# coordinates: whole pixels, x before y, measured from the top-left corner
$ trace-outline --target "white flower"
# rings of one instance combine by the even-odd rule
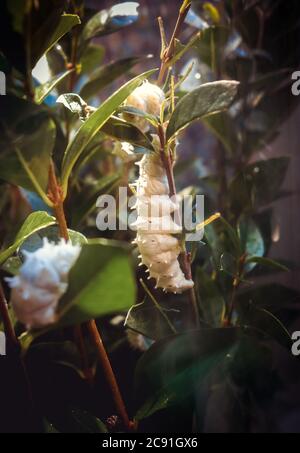
[[[160,116],[161,107],[165,99],[165,95],[163,91],[157,86],[146,81],[139,87],[134,90],[131,95],[127,98],[126,103],[127,106],[135,108],[145,113],[156,116]],[[144,118],[136,115],[126,114],[125,113],[124,118],[136,125],[140,129],[144,132],[148,132],[150,128],[150,123]]]
[[[17,277],[6,279],[12,289],[11,302],[17,318],[21,322],[28,328],[41,328],[46,326],[55,322],[57,318],[56,311],[59,300],[66,291],[68,286],[68,275],[70,270],[78,258],[81,250],[80,246],[68,243],[63,240],[58,244],[49,243],[47,239],[44,239],[43,247],[32,253],[25,253],[25,262],[20,269],[20,273]]]

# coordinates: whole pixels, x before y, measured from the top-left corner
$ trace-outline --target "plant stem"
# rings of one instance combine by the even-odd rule
[[[95,321],[91,320],[87,325],[91,338],[97,350],[99,358],[104,370],[104,372],[109,383],[116,406],[126,428],[131,431],[134,430],[134,423],[130,421],[121,394],[107,354]],[[59,226],[61,235],[65,240],[69,240],[69,235],[64,211],[63,192],[57,181],[53,161],[51,164],[49,171],[49,196],[53,202],[55,213]],[[84,345],[84,341],[82,335],[81,327],[76,328],[75,334],[79,339],[79,350],[82,355],[82,364],[88,364],[88,357]],[[86,377],[90,380],[90,371],[88,366],[84,371]]]
[[[53,203],[53,207],[55,214],[59,227],[60,232],[60,236],[67,241],[69,240],[69,234],[66,220],[64,210],[63,192],[57,180],[53,161],[51,161],[49,172],[49,184],[48,182],[49,197]]]
[[[180,9],[178,17],[172,37],[170,42],[168,46],[163,53],[162,58],[161,66],[158,80],[158,84],[161,85],[164,79],[170,61],[173,57],[175,52],[176,40],[180,33],[182,25],[183,25],[189,10],[191,6],[191,2],[185,1]]]
[[[53,203],[53,207],[58,224],[59,225],[60,235],[66,242],[70,239],[64,210],[63,191],[58,183],[56,175],[53,161],[51,161],[49,172],[49,180],[48,185],[49,193],[49,197]],[[81,326],[76,326],[74,329],[74,336],[78,350],[80,354],[83,368],[83,372],[88,383],[92,383],[92,378],[91,373],[88,364],[89,364],[88,357],[86,350]]]
[[[140,282],[143,288],[155,306],[164,319],[168,325],[170,329],[173,334],[177,334],[178,333],[177,331],[168,317],[155,298],[152,294],[147,286],[141,278],[140,281]]]
[[[83,328],[79,325],[75,326],[73,331],[74,333],[74,339],[81,357],[81,364],[85,379],[92,386],[94,382],[93,373],[89,366],[89,362],[84,340],[82,329]]]
[[[74,70],[70,76],[69,89],[70,92],[73,92],[76,83],[77,75],[77,57],[78,51],[79,33],[79,29],[77,25],[76,30],[75,28],[73,32],[72,43],[72,49],[71,62],[68,66],[69,69],[74,69]]]
[[[163,164],[166,171],[169,187],[169,197],[176,197],[177,192],[174,175],[174,163],[172,158],[170,152],[166,152],[166,143],[165,132],[162,125],[158,125],[158,133],[160,140],[161,148],[160,153]],[[191,259],[190,254],[183,250],[179,258],[181,264],[183,268],[184,273],[187,280],[193,280],[192,276]],[[197,329],[200,325],[200,321],[198,305],[197,299],[194,286],[188,291],[188,295],[193,312],[193,315]]]
[[[51,200],[49,199],[40,185],[34,174],[27,163],[23,156],[21,151],[19,148],[15,148],[16,153],[19,160],[24,169],[32,183],[35,189],[39,195],[45,203],[47,205],[50,207],[53,207]]]
[[[92,339],[97,348],[98,357],[103,367],[106,378],[111,390],[116,408],[124,424],[125,428],[129,431],[134,431],[134,423],[130,421],[127,412],[124,401],[121,394],[117,381],[105,348],[100,334],[97,327],[96,322],[93,320],[88,323],[88,329],[90,333]]]
[[[13,345],[18,346],[19,344],[18,340],[17,338],[9,315],[8,306],[3,289],[1,282],[0,285],[0,313],[3,323],[4,327],[4,331],[7,338]]]

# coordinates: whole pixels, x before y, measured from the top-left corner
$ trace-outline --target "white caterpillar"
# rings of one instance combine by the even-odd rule
[[[159,117],[160,115],[161,107],[165,99],[164,92],[157,86],[146,81],[141,86],[134,90],[130,96],[127,99],[125,104],[128,106],[133,107],[148,114],[153,115]],[[141,131],[145,133],[150,130],[150,124],[145,118],[134,115],[128,113],[124,113],[124,118],[130,122],[136,125]]]
[[[158,136],[153,136],[153,144],[157,152],[144,156],[138,164],[140,173],[137,183],[137,199],[136,208],[138,217],[133,225],[137,230],[137,237],[135,241],[140,251],[141,265],[147,266],[150,277],[156,279],[156,288],[162,288],[165,292],[181,293],[193,287],[194,282],[185,278],[179,263],[178,258],[181,251],[179,239],[175,236],[182,233],[182,228],[173,219],[172,214],[178,210],[178,202],[169,198],[169,186],[165,169],[159,156],[160,142]],[[164,92],[156,85],[146,82],[134,91],[126,101],[126,105],[137,108],[148,114],[159,116],[165,99]],[[132,122],[144,132],[149,132],[150,124],[143,118],[131,115],[130,121]]]
[[[154,153],[144,156],[138,164],[140,168],[140,174],[137,184],[137,202],[135,207],[137,210],[137,220],[134,225],[137,230],[137,237],[135,242],[138,246],[140,252],[141,264],[147,266],[151,278],[156,279],[156,288],[162,288],[165,292],[181,293],[195,286],[192,280],[187,280],[184,275],[179,264],[178,257],[181,251],[179,240],[175,235],[182,233],[182,228],[173,220],[172,215],[178,208],[178,204],[169,198],[169,188],[165,170],[162,164],[159,154]]]

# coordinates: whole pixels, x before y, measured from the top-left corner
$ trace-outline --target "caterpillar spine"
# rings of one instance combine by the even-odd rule
[[[141,263],[139,265],[148,267],[149,279],[156,279],[156,288],[161,288],[166,292],[181,293],[194,287],[194,281],[186,279],[178,260],[181,250],[180,243],[176,235],[182,234],[182,227],[174,221],[173,215],[179,208],[177,200],[171,200],[169,196],[169,186],[165,168],[160,157],[160,140],[156,134],[153,138],[153,146],[157,151],[144,156],[137,164],[139,168],[139,177],[136,184],[137,203],[133,208],[137,210],[137,221],[132,225],[137,231],[137,236],[134,242],[139,247]],[[131,106],[143,111],[148,114],[160,116],[162,106],[165,100],[165,93],[158,87],[146,81],[130,95],[126,102],[126,106]],[[150,130],[150,125],[146,119],[132,115],[127,115],[127,119],[137,126],[145,133]]]
[[[135,242],[138,246],[140,253],[141,265],[145,265],[148,269],[149,276],[148,279],[152,278],[156,280],[156,287],[162,289],[166,292],[177,293],[181,293],[195,286],[192,280],[187,280],[184,275],[180,266],[178,259],[181,249],[179,239],[175,236],[182,233],[182,228],[173,219],[172,214],[178,209],[178,205],[165,194],[169,191],[166,173],[158,153],[145,155],[139,163],[140,173],[137,183],[137,202],[135,206],[137,213],[137,221],[133,224],[137,230],[137,237]]]

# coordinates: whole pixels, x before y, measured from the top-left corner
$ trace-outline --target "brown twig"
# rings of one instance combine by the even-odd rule
[[[87,382],[92,386],[94,382],[94,379],[93,372],[89,365],[89,362],[85,344],[82,330],[82,326],[79,325],[74,327],[73,331],[74,335],[74,340],[75,342],[80,355],[81,360],[81,364],[84,376]]]
[[[179,12],[178,18],[173,33],[171,40],[168,46],[165,48],[165,37],[162,20],[160,18],[159,22],[161,34],[163,40],[162,45],[162,49],[166,48],[162,53],[161,58],[161,66],[158,80],[158,84],[162,85],[168,67],[175,53],[176,39],[178,39],[180,32],[191,6],[191,2],[188,0],[184,0]],[[160,139],[161,149],[160,153],[163,164],[166,171],[169,187],[169,194],[171,198],[177,195],[176,187],[174,175],[174,162],[173,157],[170,151],[166,152],[166,141],[165,132],[163,126],[159,124],[158,129],[158,134]],[[184,249],[179,258],[186,278],[191,281],[192,279],[191,256]],[[190,302],[195,318],[196,326],[199,327],[200,322],[198,304],[194,287],[188,291]]]
[[[166,152],[166,141],[165,132],[163,126],[159,124],[158,129],[158,136],[159,134],[161,148],[160,153],[163,164],[166,171],[169,187],[169,197],[176,197],[177,192],[174,175],[174,163],[170,152]],[[179,258],[184,273],[187,280],[193,280],[192,273],[191,260],[191,256],[184,249]],[[191,288],[188,292],[190,302],[195,320],[196,327],[199,327],[200,323],[198,304],[196,295],[195,288]]]
[[[100,334],[95,321],[93,320],[88,323],[88,329],[90,333],[92,339],[97,348],[97,351],[100,362],[102,364],[106,379],[110,387],[118,414],[121,418],[125,427],[128,431],[132,431],[136,428],[134,422],[130,421],[118,384],[105,348]]]
[[[161,66],[158,79],[158,84],[161,85],[163,81],[170,62],[174,56],[175,51],[176,41],[181,31],[182,25],[183,25],[189,10],[192,4],[187,4],[184,8],[184,4],[180,10],[175,27],[171,40],[168,46],[163,53],[162,58]]]
[[[56,175],[53,160],[51,162],[49,170],[48,191],[48,195],[49,199],[53,202],[54,207],[53,207],[55,214],[59,227],[60,232],[60,236],[67,241],[69,240],[69,234],[65,215],[64,210],[64,200],[63,193],[62,189],[58,183]]]
[[[48,195],[50,199],[53,203],[54,207],[53,207],[58,224],[59,225],[60,235],[65,241],[69,241],[70,238],[65,215],[64,208],[63,192],[57,180],[53,160],[50,165],[49,172],[48,191]],[[80,354],[83,368],[83,372],[87,382],[91,383],[93,379],[88,363],[88,358],[86,350],[81,326],[76,326],[74,329],[74,336],[78,350]]]
[[[87,327],[91,337],[91,338],[97,350],[98,356],[103,367],[105,375],[110,386],[115,404],[119,414],[122,419],[125,426],[130,431],[134,430],[134,423],[130,421],[117,382],[99,332],[94,319],[87,324]],[[51,164],[49,171],[49,197],[53,203],[56,217],[59,225],[61,235],[65,240],[69,240],[69,235],[64,211],[63,198],[63,193],[61,188],[58,183],[53,162]],[[82,355],[82,363],[86,365],[84,372],[86,377],[90,380],[90,371],[88,365],[88,359],[82,335],[81,327],[76,328],[75,334],[79,339],[79,351]]]

